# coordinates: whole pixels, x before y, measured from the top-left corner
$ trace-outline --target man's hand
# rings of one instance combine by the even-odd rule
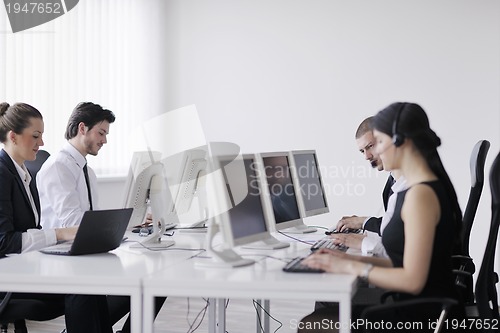
[[[363,225],[364,221],[369,217],[366,217],[353,215],[351,216],[344,216],[338,221],[336,229],[340,232],[348,228],[353,229],[363,229]]]
[[[64,241],[73,240],[75,237],[76,233],[78,229],[78,226],[72,226],[74,227],[61,228],[57,228],[55,229],[57,242],[58,241]]]

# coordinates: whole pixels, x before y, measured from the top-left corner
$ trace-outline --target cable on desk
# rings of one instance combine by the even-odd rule
[[[149,247],[145,245],[139,241],[129,241],[127,242],[132,242],[139,243],[142,247],[151,251],[167,251],[171,250],[188,251],[200,251],[200,253],[202,253],[206,251],[206,249],[196,248],[198,249],[188,248],[171,247],[165,248],[159,248],[157,249]],[[191,258],[190,256],[189,260]]]
[[[174,230],[206,230],[209,228],[205,226],[203,227],[176,227],[172,229]]]
[[[304,243],[308,245],[312,245],[317,241],[310,241],[312,242],[305,241],[295,237],[291,236],[288,234],[284,233],[280,231],[276,231],[280,234],[284,236],[299,242]]]
[[[188,260],[191,259],[198,257],[200,254],[206,252],[206,249],[197,249],[201,251],[200,252],[196,254],[193,254],[195,255],[189,257],[188,259],[187,257]]]
[[[269,255],[261,255],[267,258],[273,259],[285,262],[287,262],[291,259],[284,258],[280,258]]]
[[[323,226],[312,225],[308,225],[308,227],[321,229],[325,230],[329,230],[331,229]]]
[[[274,333],[276,333],[282,326],[283,328],[283,323],[274,317],[264,308],[263,308],[261,304],[254,299],[253,302],[254,307],[258,318],[260,327],[262,332],[265,332],[263,327],[261,317],[257,308],[258,307],[264,311],[264,313],[277,323],[280,325],[274,330]]]

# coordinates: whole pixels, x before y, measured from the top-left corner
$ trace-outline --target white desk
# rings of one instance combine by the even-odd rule
[[[141,332],[142,326],[142,282],[144,278],[158,270],[171,266],[192,256],[196,252],[178,250],[156,251],[149,251],[145,249],[129,249],[130,242],[124,244],[119,248],[109,253],[79,256],[68,256],[48,255],[35,251],[14,256],[0,260],[0,286],[1,291],[24,292],[31,292],[85,294],[126,295],[131,297],[131,332]],[[178,236],[174,247],[193,248],[199,248],[200,244],[195,240],[188,237]],[[142,239],[131,235],[132,239]]]
[[[127,295],[131,297],[131,332],[152,332],[154,312],[153,297],[158,296],[205,297],[217,299],[220,309],[223,309],[223,299],[227,298],[312,300],[323,301],[336,301],[340,303],[340,317],[342,323],[349,323],[351,299],[356,287],[356,276],[346,275],[294,273],[282,273],[283,261],[269,258],[265,259],[258,255],[253,258],[259,261],[251,266],[232,269],[208,268],[199,268],[194,265],[195,261],[208,259],[188,259],[197,252],[180,250],[152,251],[145,249],[130,249],[127,243],[109,253],[80,256],[62,256],[42,254],[37,251],[14,256],[0,260],[0,286],[1,291],[88,294]],[[290,248],[276,251],[244,250],[246,254],[267,254],[277,257],[290,259],[309,252],[309,246],[294,243]],[[176,234],[174,248],[202,248],[204,235]],[[225,317],[219,316],[219,330],[224,331]],[[348,332],[350,328],[343,328],[340,332]],[[133,235],[132,239],[142,239]]]
[[[285,262],[270,258],[263,259],[256,256],[255,258],[260,261],[250,266],[231,269],[221,268],[202,268],[194,265],[197,260],[210,260],[208,259],[192,259],[176,264],[175,269],[166,269],[154,273],[144,279],[143,292],[144,301],[143,306],[144,323],[143,332],[153,332],[154,305],[153,301],[156,296],[205,297],[218,299],[219,306],[223,305],[222,298],[277,299],[331,301],[340,303],[340,322],[348,324],[351,316],[351,299],[356,289],[357,277],[350,275],[299,273],[286,273],[281,270]],[[272,255],[276,257],[289,258],[305,252],[295,250],[293,244],[290,249],[274,251]],[[225,332],[224,323],[219,320],[219,331]],[[349,332],[349,326],[343,326],[340,332]]]

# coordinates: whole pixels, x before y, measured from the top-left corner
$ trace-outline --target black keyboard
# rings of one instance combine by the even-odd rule
[[[348,247],[344,245],[336,244],[335,244],[333,239],[328,238],[324,238],[315,242],[311,247],[311,251],[315,251],[322,248],[339,250],[344,252],[348,250]]]
[[[334,228],[327,231],[325,231],[326,236],[327,235],[339,233],[353,233],[357,234],[362,232],[362,229],[353,229],[347,228],[341,231],[338,231],[338,230]]]
[[[288,272],[293,272],[314,273],[323,273],[324,271],[320,269],[315,269],[303,264],[302,261],[305,258],[301,257],[298,257],[293,259],[283,267],[283,271]]]

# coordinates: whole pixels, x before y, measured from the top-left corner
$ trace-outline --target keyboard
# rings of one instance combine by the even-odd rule
[[[283,271],[288,272],[293,272],[314,273],[323,273],[324,271],[320,269],[315,269],[303,264],[301,260],[306,259],[303,257],[298,257],[293,259],[283,267]]]
[[[341,231],[338,231],[338,230],[334,228],[324,232],[326,233],[324,234],[329,235],[339,233],[353,233],[358,234],[362,232],[362,229],[353,229],[347,228]]]
[[[343,252],[347,251],[348,247],[344,245],[335,244],[333,239],[328,238],[324,238],[315,242],[311,247],[311,251],[315,251],[321,248],[332,249],[338,250]]]

